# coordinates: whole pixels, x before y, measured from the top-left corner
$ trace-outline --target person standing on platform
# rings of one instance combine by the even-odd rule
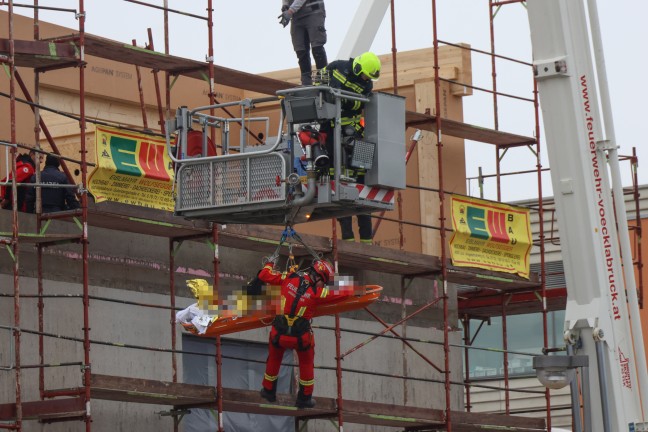
[[[282,0],[281,14],[279,23],[285,27],[292,21],[290,32],[293,46],[296,53],[301,74],[301,85],[312,85],[312,74],[311,51],[315,61],[316,69],[321,69],[327,65],[327,56],[324,46],[327,41],[327,35],[325,25],[326,12],[323,0]]]

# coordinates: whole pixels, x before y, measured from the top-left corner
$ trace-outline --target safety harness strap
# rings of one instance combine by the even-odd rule
[[[310,322],[302,317],[303,313],[307,310],[302,306],[298,312],[297,309],[299,301],[309,288],[312,288],[315,294],[317,289],[307,281],[304,275],[299,275],[300,280],[298,288],[289,313],[284,315],[277,315],[273,321],[273,325],[277,332],[277,334],[272,343],[279,347],[279,338],[283,335],[298,337],[298,349],[303,350],[309,348],[303,345],[301,338],[303,334],[310,331]]]

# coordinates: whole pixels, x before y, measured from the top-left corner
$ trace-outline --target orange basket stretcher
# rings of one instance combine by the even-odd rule
[[[193,334],[203,337],[212,337],[254,329],[269,326],[272,322],[275,316],[274,314],[252,314],[244,316],[233,316],[215,317],[202,334],[191,322],[187,322],[179,321],[185,330]],[[317,307],[314,316],[318,316],[333,315],[339,313],[360,309],[370,305],[378,299],[383,288],[382,286],[374,285],[364,285],[364,294],[351,296],[332,303],[328,303]]]

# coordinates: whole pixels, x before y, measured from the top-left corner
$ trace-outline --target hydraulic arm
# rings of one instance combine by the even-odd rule
[[[645,355],[636,292],[624,201],[618,166],[618,157],[610,108],[595,0],[528,0],[528,9],[536,77],[538,84],[557,213],[560,226],[562,251],[568,294],[565,329],[565,340],[574,347],[574,354],[585,354],[589,356],[593,431],[632,431],[634,423],[644,421],[648,391]]]

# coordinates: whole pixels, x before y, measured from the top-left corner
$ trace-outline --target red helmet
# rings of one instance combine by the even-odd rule
[[[312,266],[313,270],[322,278],[325,284],[329,283],[329,282],[333,277],[335,272],[333,267],[331,263],[326,260],[315,260]]]

